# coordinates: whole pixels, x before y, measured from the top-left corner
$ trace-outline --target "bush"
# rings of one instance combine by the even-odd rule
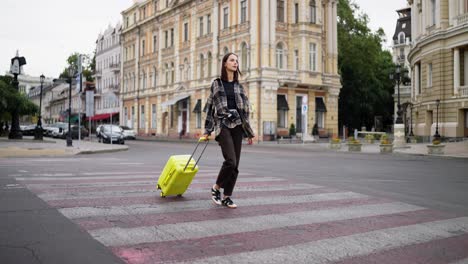
[[[296,135],[296,129],[294,124],[293,122],[290,126],[289,131],[289,135],[292,136]]]
[[[433,145],[439,145],[441,142],[441,140],[439,139],[433,139],[432,142]]]
[[[392,144],[392,143],[389,139],[387,134],[383,134],[380,138],[380,144]]]
[[[359,140],[354,138],[355,137],[348,137],[348,143],[351,144],[360,144],[360,141]]]
[[[333,137],[331,140],[332,143],[339,143],[342,141],[337,137]]]
[[[373,135],[371,134],[366,134],[365,139],[368,140],[374,140],[375,139]]]

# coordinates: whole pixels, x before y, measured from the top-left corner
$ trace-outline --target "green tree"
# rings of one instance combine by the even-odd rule
[[[392,82],[389,78],[389,74],[393,71],[394,66],[390,52],[382,49],[382,44],[385,40],[385,35],[382,29],[372,32],[368,26],[368,17],[364,14],[358,14],[359,10],[358,5],[351,0],[339,0],[338,10],[338,65],[343,87],[340,92],[339,107],[339,120],[340,126],[345,125],[352,129],[365,126],[370,129],[374,124],[374,116],[382,116],[384,125],[388,125],[392,123],[394,86]]]
[[[10,121],[11,117],[11,113],[14,109],[18,110],[19,115],[30,115],[38,113],[39,107],[32,102],[26,95],[20,93],[14,88],[12,84],[13,78],[9,76],[0,76],[0,121]]]
[[[95,80],[92,76],[94,72],[95,68],[95,53],[91,59],[90,56],[85,54],[81,54],[83,61],[82,65],[83,71],[83,77],[86,81],[90,81],[91,82]],[[65,79],[69,77],[68,73],[68,69],[71,67],[75,68],[74,69],[76,73],[78,69],[78,64],[80,53],[76,52],[75,52],[67,58],[67,66],[63,70],[59,77]]]

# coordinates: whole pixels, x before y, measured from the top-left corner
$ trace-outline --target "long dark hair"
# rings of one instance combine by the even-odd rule
[[[221,80],[228,81],[228,76],[227,71],[225,66],[224,66],[228,59],[230,55],[235,55],[238,59],[238,57],[235,53],[229,52],[223,57],[221,67]],[[239,82],[238,77],[239,79],[239,75],[242,75],[239,68],[239,62],[238,65],[236,72],[234,72],[234,82]]]

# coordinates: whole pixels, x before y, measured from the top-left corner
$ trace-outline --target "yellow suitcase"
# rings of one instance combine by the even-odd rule
[[[202,137],[198,142],[196,147],[192,154],[193,155],[174,155],[170,157],[165,166],[158,180],[157,185],[157,189],[161,189],[161,197],[164,197],[173,195],[182,196],[185,192],[195,176],[199,169],[197,165],[206,148],[209,142]],[[193,157],[198,147],[202,141],[207,141],[197,161],[194,160]]]

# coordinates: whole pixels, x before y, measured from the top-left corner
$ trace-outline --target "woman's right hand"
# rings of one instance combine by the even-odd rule
[[[210,139],[210,135],[208,134],[203,134],[203,135],[200,139],[200,141],[209,141]]]

